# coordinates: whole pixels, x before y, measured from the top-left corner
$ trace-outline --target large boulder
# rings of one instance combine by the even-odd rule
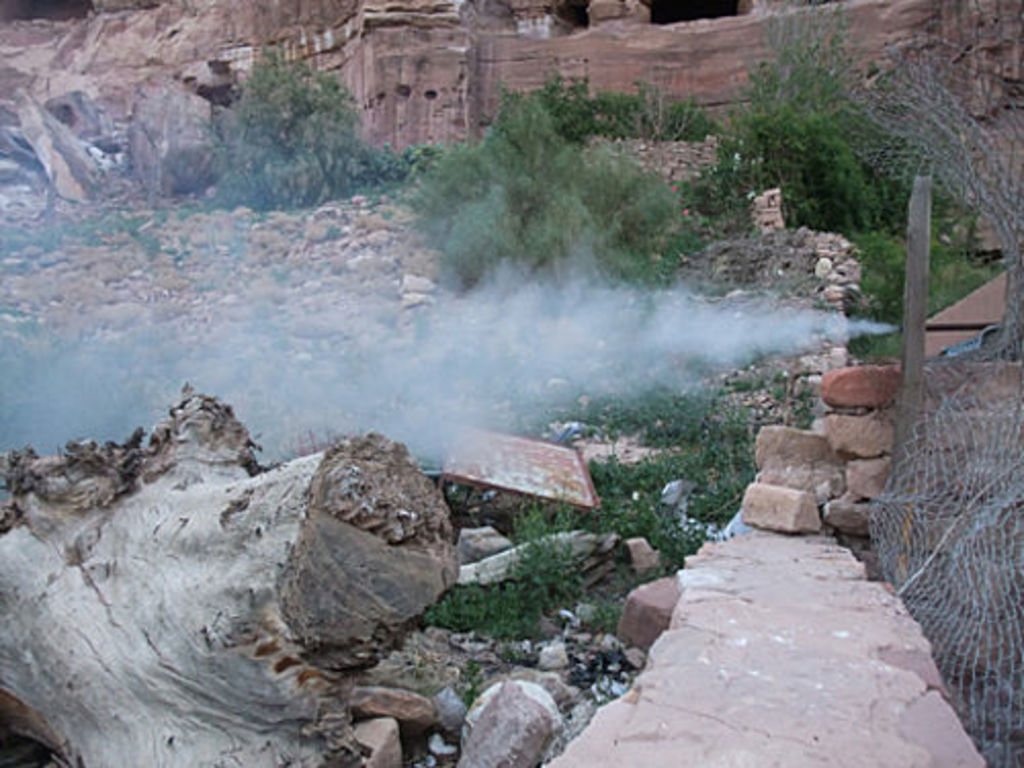
[[[343,441],[327,452],[310,484],[309,510],[282,582],[282,600],[285,620],[308,651],[317,655],[323,664],[337,669],[373,664],[457,578],[458,568],[448,510],[439,489],[420,471],[404,446],[375,433]]]
[[[562,722],[557,705],[545,689],[534,683],[514,680],[496,684],[490,688],[475,702],[467,718],[458,768],[532,768],[538,764],[556,732],[562,728]]]
[[[211,185],[214,179],[213,155],[210,144],[211,130],[211,104],[175,81],[162,80],[142,85],[138,90],[132,113],[128,136],[129,149],[134,175],[152,195],[181,195],[201,193]]]

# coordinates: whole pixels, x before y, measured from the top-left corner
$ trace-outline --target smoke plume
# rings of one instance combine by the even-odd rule
[[[587,394],[630,397],[655,387],[692,388],[708,370],[741,365],[760,355],[793,353],[818,346],[825,337],[841,342],[853,334],[884,332],[887,327],[745,297],[715,300],[699,297],[682,287],[652,292],[604,285],[582,278],[553,284],[495,278],[465,296],[441,298],[435,305],[415,309],[402,323],[367,311],[364,322],[353,324],[351,311],[313,352],[296,349],[296,321],[279,319],[270,307],[252,306],[249,318],[185,331],[182,326],[149,325],[118,337],[75,342],[36,339],[0,342],[4,372],[0,413],[0,450],[30,444],[49,453],[71,438],[122,439],[137,425],[152,425],[186,382],[231,404],[265,449],[264,459],[282,458],[299,446],[334,435],[375,429],[407,443],[421,458],[436,460],[446,437],[461,426],[507,427],[525,414]]]

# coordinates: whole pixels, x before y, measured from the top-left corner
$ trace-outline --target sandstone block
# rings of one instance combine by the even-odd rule
[[[747,487],[742,504],[742,512],[743,522],[755,527],[787,533],[818,532],[822,527],[814,496],[810,492],[760,483],[754,483]]]
[[[766,426],[759,431],[756,442],[756,463],[760,471],[756,482],[811,492],[819,505],[842,494],[844,489],[844,477],[840,461],[832,449],[826,437],[819,432],[780,426]]]
[[[354,732],[356,741],[371,753],[365,759],[364,768],[402,768],[402,753],[398,722],[391,717],[383,717],[359,722],[354,725]]]
[[[380,686],[358,686],[353,689],[350,699],[351,712],[356,719],[379,718],[392,718],[399,723],[403,732],[420,733],[439,724],[436,706],[432,700],[418,694],[405,690]]]
[[[766,469],[757,474],[755,481],[760,484],[782,487],[811,493],[817,505],[822,505],[830,499],[840,497],[845,492],[845,476],[842,468],[838,465],[820,465],[816,467],[810,466],[794,466]]]
[[[890,420],[878,414],[859,416],[839,414],[828,414],[825,418],[825,425],[828,441],[833,450],[839,453],[862,458],[874,458],[890,452],[893,444],[894,426]]]
[[[627,539],[624,543],[627,548],[630,565],[634,573],[641,575],[657,569],[660,565],[659,553],[652,548],[645,538],[641,537]]]
[[[765,426],[759,431],[756,439],[755,456],[756,465],[760,469],[790,465],[811,465],[827,463],[836,463],[837,460],[827,439],[821,434],[808,430],[803,430],[782,426]]]
[[[617,629],[617,636],[627,645],[631,645],[647,651],[659,635],[669,627],[673,610],[681,594],[675,577],[667,577],[635,588],[628,596]]]
[[[822,395],[827,405],[835,407],[856,407],[879,408],[891,403],[895,398],[899,390],[901,379],[899,366],[872,366],[868,365],[838,369],[825,373],[822,383]]]
[[[869,532],[869,523],[870,505],[865,503],[859,503],[844,499],[837,499],[827,503],[824,508],[823,518],[825,523],[844,533],[860,536],[867,536]]]
[[[854,460],[847,463],[846,478],[847,491],[850,496],[869,499],[879,496],[884,490],[889,473],[891,461],[887,456],[880,458]]]

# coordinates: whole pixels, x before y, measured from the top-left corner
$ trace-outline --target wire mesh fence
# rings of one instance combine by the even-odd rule
[[[924,409],[904,445],[897,449],[887,491],[874,502],[870,527],[883,575],[894,586],[932,644],[933,654],[962,720],[988,764],[994,768],[1024,768],[1024,387],[1020,363],[972,363],[940,362],[926,368]]]

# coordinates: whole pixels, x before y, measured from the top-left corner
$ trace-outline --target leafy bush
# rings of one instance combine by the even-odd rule
[[[603,505],[588,517],[594,531],[614,531],[623,537],[642,536],[661,552],[669,567],[681,567],[686,556],[695,552],[705,537],[702,529],[682,527],[676,518],[659,510],[661,492],[667,482],[685,478],[697,484],[687,509],[688,516],[702,523],[725,524],[738,510],[744,488],[753,480],[753,439],[745,412],[729,406],[709,394],[686,395],[657,391],[632,400],[613,399],[590,402],[586,408],[571,415],[609,434],[636,434],[644,444],[667,449],[636,464],[622,464],[617,461],[591,462],[590,472]]]
[[[872,230],[897,231],[902,227],[908,188],[905,180],[879,173],[863,158],[863,148],[878,143],[877,132],[859,107],[846,96],[852,67],[845,51],[842,14],[820,11],[810,14],[791,14],[774,19],[776,57],[751,73],[746,106],[734,111],[720,142],[717,165],[695,185],[694,193],[700,212],[718,219],[722,231],[749,230],[750,197],[767,189],[781,186],[786,225],[847,233]]]
[[[499,263],[509,263],[528,273],[543,271],[556,273],[574,259],[589,262],[606,276],[621,279],[643,279],[649,276],[676,215],[674,194],[668,187],[627,160],[605,152],[587,151],[559,136],[553,117],[535,100],[507,99],[499,118],[481,144],[457,146],[446,152],[426,175],[412,202],[424,231],[442,254],[446,276],[464,289],[473,286]]]
[[[592,136],[601,136],[614,139],[639,138],[654,141],[700,141],[718,130],[718,126],[694,100],[673,101],[649,84],[637,83],[637,93],[600,92],[591,97],[587,79],[564,80],[560,75],[553,75],[541,88],[527,94],[508,94],[505,101],[532,101],[540,105],[553,119],[555,129],[560,136],[571,142],[582,143]]]
[[[565,526],[557,523],[553,526],[546,522],[540,510],[531,510],[517,528],[516,539],[524,539],[525,548],[513,570],[510,581],[487,587],[476,585],[456,586],[425,612],[425,621],[429,624],[462,632],[474,630],[497,639],[512,639],[536,636],[540,618],[545,612],[571,604],[581,593],[581,582],[577,563],[569,544],[548,538],[549,534]]]
[[[974,234],[972,220],[962,219],[949,209],[948,203],[940,199],[936,203],[936,215],[933,220],[928,291],[928,313],[934,313],[956,302],[997,275],[1001,269],[999,264],[979,258],[973,240]],[[863,274],[860,287],[868,299],[867,315],[879,320],[898,325],[903,322],[903,299],[906,263],[906,243],[902,237],[878,232],[856,234],[853,239],[858,249]],[[851,351],[860,356],[894,356],[900,353],[900,342],[897,336],[863,337],[851,342]]]
[[[246,204],[258,209],[315,205],[328,199],[349,195],[363,186],[404,177],[406,167],[392,152],[373,149],[359,135],[359,117],[351,96],[333,75],[313,71],[303,62],[288,63],[271,51],[255,65],[239,100],[220,122],[215,147],[220,177],[218,192],[227,204]]]

